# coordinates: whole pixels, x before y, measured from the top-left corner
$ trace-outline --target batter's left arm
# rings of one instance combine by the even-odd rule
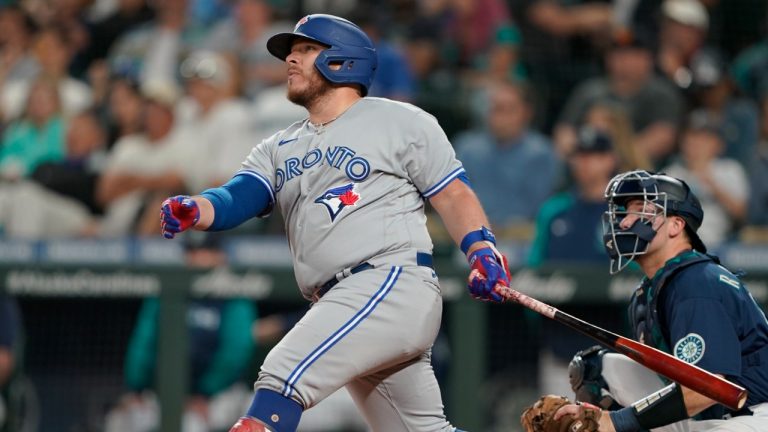
[[[468,281],[468,288],[471,295],[479,300],[500,302],[504,301],[503,292],[503,287],[508,287],[511,279],[506,257],[495,248],[495,238],[488,227],[489,223],[484,211],[476,195],[469,186],[460,179],[456,179],[435,195],[430,198],[430,202],[440,216],[449,233],[453,239],[467,256],[472,269]]]

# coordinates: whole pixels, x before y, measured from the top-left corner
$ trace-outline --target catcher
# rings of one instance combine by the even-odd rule
[[[630,323],[636,339],[743,386],[749,391],[745,408],[735,412],[702,395],[662,378],[627,357],[594,347],[576,354],[569,367],[570,381],[578,403],[547,396],[525,411],[521,420],[526,431],[606,431],[610,432],[669,431],[768,431],[768,320],[739,278],[720,264],[716,257],[706,254],[706,248],[696,232],[704,217],[699,201],[684,181],[666,175],[640,171],[631,171],[613,177],[606,190],[608,209],[604,217],[604,244],[611,260],[611,275],[620,271],[633,261],[637,262],[645,275],[631,299],[629,309]]]

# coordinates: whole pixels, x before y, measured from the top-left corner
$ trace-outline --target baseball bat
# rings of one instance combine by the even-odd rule
[[[509,300],[513,301],[549,318],[566,325],[577,331],[630,358],[656,372],[732,409],[737,410],[741,409],[747,400],[747,392],[744,388],[696,366],[657,349],[611,332],[572,316],[538,300],[534,299],[511,288],[504,287],[501,292]]]

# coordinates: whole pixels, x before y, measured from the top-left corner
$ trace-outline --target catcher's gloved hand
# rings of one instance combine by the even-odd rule
[[[166,199],[162,204],[160,217],[163,236],[168,239],[172,239],[176,234],[185,230],[196,224],[200,216],[200,211],[196,202],[188,196],[180,195]]]
[[[524,411],[521,417],[521,424],[526,432],[597,432],[599,427],[599,421],[601,414],[601,410],[593,405],[580,403],[574,404],[566,397],[554,395],[547,395],[542,397],[535,403]],[[578,415],[564,414],[555,421],[555,413],[562,408],[569,406],[576,407],[571,411]]]
[[[481,300],[486,301],[503,302],[505,298],[499,289],[503,287],[509,287],[511,277],[508,265],[507,258],[493,247],[489,246],[475,250],[468,257],[469,263],[472,270],[469,277],[468,284],[468,289],[472,297]]]

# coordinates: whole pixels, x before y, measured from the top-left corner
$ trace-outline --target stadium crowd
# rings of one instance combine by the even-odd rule
[[[608,134],[620,166],[666,170],[689,181],[708,209],[703,235],[710,246],[742,238],[742,227],[768,225],[768,55],[765,1],[672,0],[639,2],[523,0],[344,1],[234,0],[74,0],[5,2],[0,9],[0,179],[0,224],[6,237],[17,238],[155,236],[158,198],[174,193],[194,193],[230,177],[252,146],[268,134],[304,116],[301,109],[284,100],[284,66],[267,53],[264,42],[270,34],[288,29],[304,13],[321,11],[347,16],[373,35],[381,60],[371,94],[414,103],[435,115],[448,133],[498,231],[515,234],[533,225],[544,201],[574,184],[571,159],[584,124]],[[281,230],[277,225],[256,230]]]

